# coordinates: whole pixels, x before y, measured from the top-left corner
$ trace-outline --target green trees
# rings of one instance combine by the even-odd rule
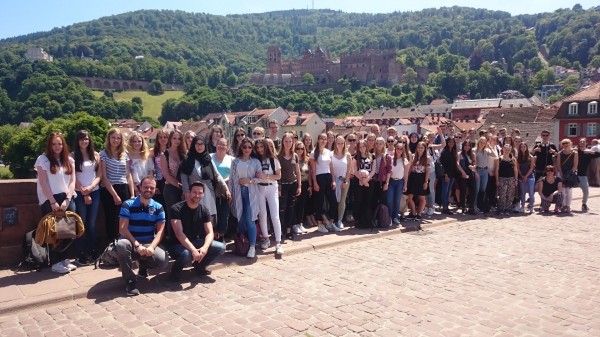
[[[152,80],[147,89],[147,93],[151,95],[155,95],[155,96],[163,94],[165,90],[165,85],[159,80]]]

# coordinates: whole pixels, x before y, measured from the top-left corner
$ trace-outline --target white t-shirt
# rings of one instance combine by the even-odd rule
[[[403,179],[404,177],[405,166],[409,163],[408,159],[404,159],[400,158],[397,161],[396,166],[394,166],[393,157],[392,159],[392,167],[391,174],[390,178],[395,179]],[[404,163],[401,162],[403,161]]]
[[[281,165],[278,159],[277,158],[273,158],[275,170],[274,172],[273,169],[271,165],[271,159],[266,159],[261,161],[262,173],[270,176],[275,175],[275,172],[281,170]],[[256,179],[257,182],[262,183],[275,183],[278,181],[274,179]]]
[[[34,165],[36,172],[40,166],[46,173],[48,181],[49,186],[52,194],[68,193],[68,188],[71,176],[64,173],[64,169],[62,165],[56,173],[52,174],[50,170],[50,162],[46,155],[42,153],[37,159]],[[38,180],[36,188],[38,197],[39,204],[41,205],[48,199],[45,195],[42,190],[41,185]],[[73,158],[69,157],[74,172],[75,163]]]
[[[348,157],[345,153],[342,158],[338,159],[335,155],[332,156],[333,176],[336,178],[341,177],[345,178],[347,174],[348,168]]]
[[[81,172],[76,172],[76,178],[80,185],[84,187],[91,185],[94,180],[97,176],[97,172],[96,169],[99,163],[95,163],[90,160],[84,160],[81,167]],[[99,186],[98,185],[92,190],[98,190]]]
[[[330,150],[326,149],[325,149],[319,154],[319,158],[316,162],[315,175],[330,173],[330,164],[332,160],[332,154],[333,154]],[[314,150],[312,151],[310,155],[311,158],[314,158]]]

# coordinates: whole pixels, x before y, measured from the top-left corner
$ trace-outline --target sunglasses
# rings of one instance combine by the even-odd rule
[[[262,133],[258,132],[253,132],[253,135],[262,135]]]
[[[246,135],[244,134],[237,134],[236,137],[243,137]]]
[[[354,139],[348,139],[348,142],[355,142],[358,140]]]
[[[561,144],[563,145],[568,145],[570,144],[565,142],[563,143]]]
[[[302,147],[298,147],[300,148],[296,148],[296,151],[300,150],[304,150],[304,148]]]
[[[252,149],[252,146],[243,146],[242,149]]]
[[[542,134],[542,137],[547,137],[550,135],[548,134]]]
[[[554,172],[554,170],[546,170],[546,172]]]
[[[392,140],[388,140],[387,143],[393,143],[396,141]]]

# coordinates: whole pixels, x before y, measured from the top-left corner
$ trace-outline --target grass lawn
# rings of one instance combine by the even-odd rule
[[[11,172],[9,171],[9,167],[7,166],[1,165],[0,168],[0,179],[11,179],[13,176]]]
[[[132,98],[136,96],[142,98],[143,110],[143,115],[151,117],[157,120],[161,113],[163,102],[171,98],[178,98],[184,95],[184,91],[165,91],[165,93],[159,96],[150,96],[147,92],[138,90],[128,90],[121,92],[113,92],[113,97],[117,102],[124,101],[131,101]],[[92,92],[98,97],[103,96],[103,91],[96,90]]]

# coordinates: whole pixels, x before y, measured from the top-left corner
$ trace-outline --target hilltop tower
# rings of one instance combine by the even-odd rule
[[[267,56],[268,61],[267,64],[267,74],[281,74],[282,72],[282,68],[281,51],[279,47],[275,46],[270,46],[268,47]]]

